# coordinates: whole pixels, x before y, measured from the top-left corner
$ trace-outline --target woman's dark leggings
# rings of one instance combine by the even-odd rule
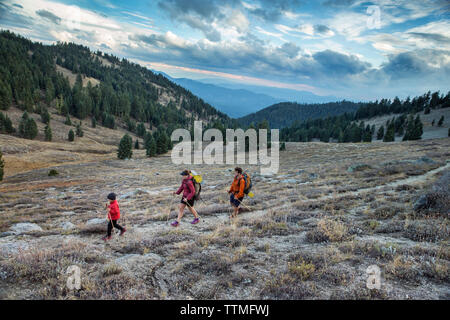
[[[123,229],[123,227],[118,224],[117,221],[117,220],[110,220],[108,224],[107,235],[110,236],[111,236],[111,233],[113,226],[118,229],[122,231]],[[112,221],[112,223],[110,222]]]

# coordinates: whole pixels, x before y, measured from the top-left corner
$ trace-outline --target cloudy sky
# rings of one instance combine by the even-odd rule
[[[429,90],[450,91],[450,2],[446,0],[379,0],[375,1],[337,0],[306,1],[302,0],[175,0],[133,1],[95,0],[87,1],[54,0],[0,0],[0,28],[12,30],[33,40],[49,43],[57,41],[72,41],[131,60],[176,77],[220,79],[254,85],[272,86],[312,92],[321,95],[332,95],[349,99],[370,99],[421,94]]]

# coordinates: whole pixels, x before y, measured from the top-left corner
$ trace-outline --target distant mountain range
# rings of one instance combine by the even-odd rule
[[[264,94],[256,93],[243,89],[230,89],[185,78],[172,79],[172,81],[185,88],[222,112],[233,118],[238,118],[250,113],[255,112],[267,106],[268,106],[281,101],[280,100]]]
[[[239,118],[258,111],[274,104],[287,101],[296,101],[300,103],[320,103],[334,101],[339,99],[332,96],[319,96],[309,92],[278,88],[238,84],[221,80],[211,79],[205,79],[202,81],[183,78],[173,78],[163,72],[152,70],[157,73],[160,73],[175,83],[185,88],[222,112],[233,118]]]

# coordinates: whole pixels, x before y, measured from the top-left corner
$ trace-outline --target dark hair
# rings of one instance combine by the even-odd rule
[[[107,198],[110,200],[116,200],[116,194],[115,193],[111,193],[109,194],[108,194]]]
[[[191,172],[192,171],[185,169],[187,170],[182,171],[181,174],[181,175],[186,176],[190,174]]]
[[[238,167],[237,166],[234,170],[238,172],[240,174],[242,174],[243,171],[242,168]]]

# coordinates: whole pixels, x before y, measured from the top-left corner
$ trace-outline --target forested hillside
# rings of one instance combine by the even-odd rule
[[[348,113],[356,111],[363,104],[343,100],[339,102],[333,102],[317,104],[301,104],[293,102],[285,102],[272,105],[257,112],[238,119],[243,125],[247,126],[252,123],[258,123],[267,120],[269,123],[271,128],[281,128],[290,126],[293,122],[311,120],[330,116],[339,115],[348,112]]]
[[[25,111],[39,113],[44,112],[49,107],[56,108],[60,115],[71,115],[81,119],[91,117],[100,124],[114,129],[119,123],[131,131],[136,130],[138,122],[143,123],[149,130],[162,129],[169,135],[174,128],[182,127],[189,128],[194,120],[201,119],[211,124],[216,123],[227,127],[232,125],[233,120],[194,95],[189,91],[177,85],[161,75],[157,75],[147,69],[136,64],[99,51],[94,53],[89,48],[71,43],[59,43],[49,46],[36,43],[8,31],[1,31],[0,36],[0,110],[6,110],[13,105]]]
[[[341,115],[306,121],[297,120],[289,127],[281,129],[281,139],[284,141],[298,141],[305,142],[317,139],[324,142],[328,142],[332,139],[339,142],[359,142],[363,141],[368,142],[372,141],[372,137],[376,134],[378,138],[388,142],[394,140],[396,134],[402,136],[404,140],[415,140],[420,139],[422,132],[422,125],[419,115],[413,118],[413,114],[420,112],[427,114],[432,110],[450,107],[450,91],[445,95],[438,92],[428,92],[420,96],[403,100],[396,98],[392,100],[384,99],[374,102],[364,103],[355,112],[345,113]],[[386,127],[382,127],[382,131],[375,132],[375,126],[366,125],[362,120],[366,120],[373,117],[392,114],[401,116],[394,117],[386,122]]]

